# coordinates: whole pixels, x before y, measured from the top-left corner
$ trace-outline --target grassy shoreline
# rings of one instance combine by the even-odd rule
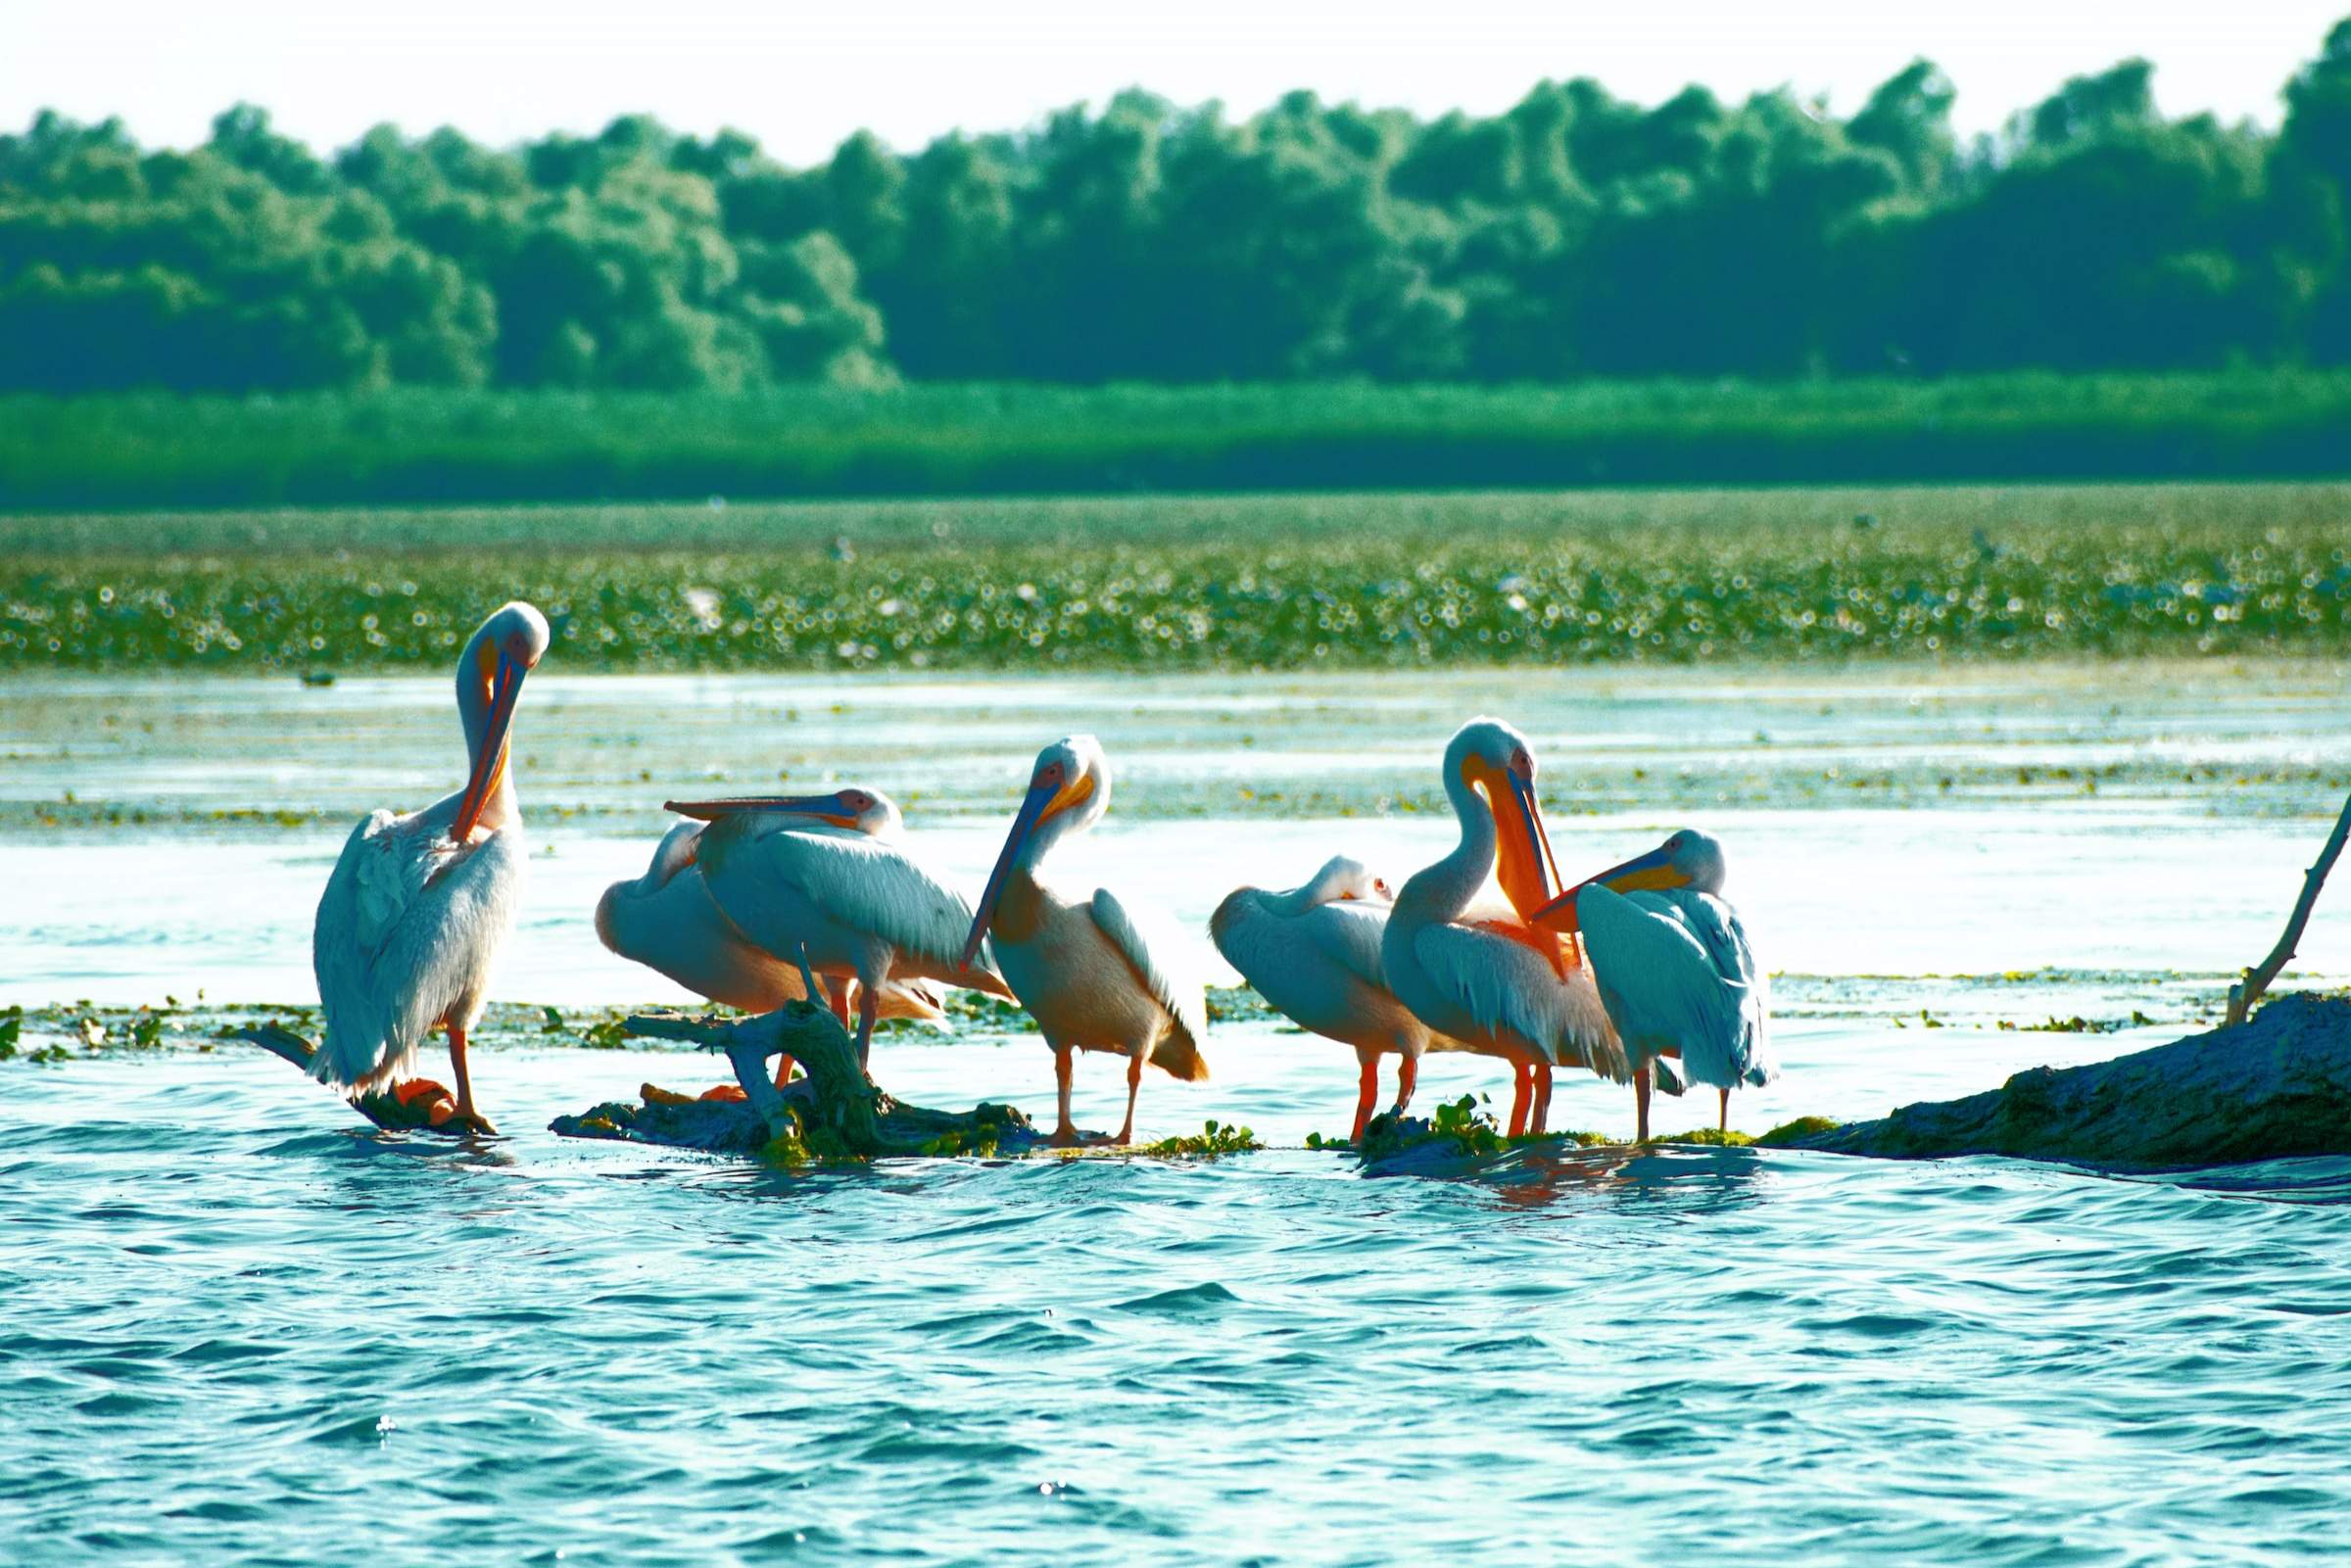
[[[737,395],[432,390],[235,399],[134,394],[66,399],[0,397],[0,510],[672,499],[1065,495],[1148,492],[2309,477],[2351,474],[2351,371],[2244,371],[2077,376],[2022,372],[1943,380],[1670,381],[1490,387],[1326,383],[1167,386],[918,385],[879,393],[797,386]]]
[[[487,609],[508,596],[532,597],[555,623],[563,667],[576,670],[1240,670],[1944,656],[2342,653],[2351,641],[2351,485],[2251,485],[1106,499],[1090,500],[290,512],[27,518],[0,531],[0,669],[359,669],[443,666]]]

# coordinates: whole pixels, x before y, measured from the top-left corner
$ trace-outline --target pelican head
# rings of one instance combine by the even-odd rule
[[[1496,879],[1514,909],[1529,922],[1552,899],[1552,879],[1557,874],[1535,793],[1535,763],[1530,743],[1515,728],[1497,718],[1475,718],[1461,728],[1448,745],[1443,765],[1446,786],[1458,809],[1475,806],[1475,795],[1481,793],[1496,825]]]
[[[456,843],[466,843],[504,780],[511,724],[524,678],[533,670],[552,644],[550,623],[536,607],[523,601],[510,601],[489,616],[467,643],[456,670],[457,698],[472,753],[469,777],[452,824],[451,836]]]
[[[1314,908],[1327,903],[1359,901],[1383,906],[1392,904],[1394,895],[1389,884],[1360,862],[1342,854],[1328,860],[1309,881],[1290,895],[1301,908]]]
[[[790,796],[750,796],[707,800],[664,802],[666,811],[711,823],[729,815],[769,813],[788,814],[815,819],[835,828],[861,832],[877,838],[894,838],[902,832],[902,817],[892,798],[878,789],[849,785],[828,794]]]
[[[1105,814],[1109,803],[1111,776],[1105,752],[1092,735],[1080,735],[1059,739],[1039,751],[1026,793],[981,899],[962,957],[962,965],[970,967],[987,931],[1009,873],[1016,865],[1033,869],[1060,839],[1086,831]]]
[[[1677,830],[1655,848],[1587,879],[1620,893],[1688,888],[1718,896],[1725,884],[1726,867],[1722,846],[1714,836],[1698,830]]]

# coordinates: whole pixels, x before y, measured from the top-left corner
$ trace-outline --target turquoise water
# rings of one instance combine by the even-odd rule
[[[285,1067],[260,1059],[167,1058],[138,1074],[96,1063],[13,1075],[0,1105],[0,1504],[15,1561],[907,1562],[1388,1562],[1446,1552],[1616,1560],[2083,1562],[2338,1560],[2351,1494],[2351,1163],[2242,1172],[2267,1198],[1974,1161],[1914,1166],[1741,1151],[1585,1155],[1498,1185],[1359,1178],[1329,1157],[1276,1151],[1202,1164],[907,1163],[861,1173],[789,1176],[528,1130],[645,1072],[691,1085],[698,1060],[504,1053],[481,1069],[517,1136],[480,1151],[376,1135],[324,1111]],[[904,1050],[926,1094],[994,1083],[984,1052]],[[1314,1118],[1329,1096],[1259,1084],[1236,1107],[1264,1130]]]
[[[707,1057],[495,1041],[475,1073],[507,1137],[473,1147],[376,1133],[276,1061],[227,1046],[0,1065],[0,1562],[1386,1562],[1436,1557],[2102,1563],[2337,1560],[2351,1481],[2351,1162],[2299,1161],[2166,1180],[2115,1180],[1991,1160],[1898,1165],[1784,1153],[1600,1150],[1473,1181],[1373,1180],[1298,1143],[1344,1126],[1354,1076],[1348,1053],[1259,1022],[1215,1030],[1209,1085],[1146,1079],[1137,1124],[1148,1135],[1238,1119],[1279,1148],[1215,1162],[914,1163],[802,1175],[546,1133],[556,1113],[719,1076]],[[1441,713],[1522,706],[1559,755],[1560,853],[1602,864],[1685,819],[1724,832],[1739,896],[1779,977],[1781,1083],[1734,1101],[1734,1123],[1865,1114],[2185,1033],[2231,968],[2262,952],[2334,804],[2322,781],[2351,763],[2328,679],[2237,678],[2228,704],[2173,683],[2052,670],[1933,683],[1897,672],[1768,682],[1257,687],[1247,745],[1205,745],[1235,700],[1213,683],[973,683],[943,728],[913,700],[859,728],[807,683],[728,700],[792,703],[849,752],[839,768],[910,796],[924,777],[962,781],[909,818],[958,876],[984,868],[1034,732],[1076,713],[1137,763],[1086,866],[1196,922],[1235,866],[1275,879],[1351,844],[1411,867],[1446,828],[1399,806]],[[152,746],[56,731],[56,690],[0,689],[0,1000],[302,999],[310,902],[369,779],[346,721],[289,685],[126,683],[95,704]],[[581,905],[604,876],[634,873],[657,818],[633,797],[699,767],[749,787],[753,763],[707,684],[580,683],[523,781],[546,848],[503,996],[515,1001],[658,1000],[663,989],[596,949]],[[1049,1059],[1032,1035],[884,1039],[877,1076],[920,1104],[1052,1106]],[[1559,1122],[1626,1131],[1627,1091],[1562,1079]],[[2296,977],[2351,974],[2350,924],[2321,912]],[[383,733],[421,789],[448,749],[409,716]],[[1501,1087],[1476,1062],[1431,1060],[1422,1098]],[[203,815],[258,796],[322,812],[282,829]],[[1080,1066],[1079,1119],[1116,1122],[1119,1073]],[[335,701],[426,713],[426,689],[387,684]],[[2052,1013],[2122,1024],[2112,1033],[2033,1033]],[[123,807],[43,823],[72,775],[79,806]],[[709,716],[681,740],[654,720],[696,702]],[[1305,799],[1231,803],[1273,779]],[[584,736],[644,736],[615,759]]]

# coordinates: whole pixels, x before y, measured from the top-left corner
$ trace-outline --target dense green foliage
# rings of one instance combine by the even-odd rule
[[[1291,668],[1847,656],[2272,651],[2337,655],[2351,648],[2351,489],[2329,485],[1159,499],[425,511],[24,517],[0,532],[0,669],[444,667],[485,612],[512,594],[540,603],[556,628],[553,663],[564,669],[756,669]]]
[[[818,168],[781,167],[745,136],[680,137],[640,117],[502,151],[445,129],[414,139],[385,125],[326,159],[273,131],[263,110],[231,108],[193,152],[141,150],[116,121],[84,126],[48,113],[0,142],[0,389],[240,391],[386,385],[729,389],[803,380],[1248,381],[1355,375],[1405,381],[2175,367],[2351,359],[2351,22],[2291,83],[2279,131],[2158,115],[2144,61],[2075,79],[1993,137],[1961,147],[1949,127],[1954,87],[1925,61],[1897,73],[1845,120],[1780,91],[1726,105],[1700,87],[1644,109],[1587,79],[1542,83],[1498,117],[1416,118],[1292,95],[1245,122],[1133,92],[1014,133],[946,137],[904,157],[860,132]]]
[[[238,505],[807,496],[1022,494],[1935,480],[2320,476],[2351,473],[2351,371],[2253,370],[2069,376],[2030,371],[1940,380],[1842,379],[1789,383],[1587,382],[1564,387],[1336,384],[1170,387],[923,386],[883,393],[806,386],[734,394],[413,389],[242,399],[135,394],[84,398],[0,397],[0,507]]]

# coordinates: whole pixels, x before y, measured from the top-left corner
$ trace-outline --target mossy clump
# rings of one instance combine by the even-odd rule
[[[983,1104],[975,1109],[970,1125],[952,1128],[924,1144],[919,1152],[926,1157],[989,1159],[998,1157],[1003,1136],[1012,1123],[1010,1107]]]
[[[1605,1134],[1588,1130],[1568,1129],[1555,1132],[1529,1133],[1505,1138],[1507,1145],[1512,1149],[1562,1145],[1583,1149],[1607,1146],[1617,1141]]]
[[[773,1136],[760,1148],[760,1157],[771,1165],[792,1170],[814,1164],[838,1165],[870,1164],[870,1157],[854,1149],[835,1129],[811,1122],[798,1106],[787,1107],[788,1129]]]
[[[1477,1157],[1501,1154],[1509,1145],[1507,1135],[1491,1115],[1479,1109],[1478,1097],[1465,1094],[1457,1101],[1439,1103],[1428,1119],[1398,1116],[1392,1112],[1381,1114],[1367,1124],[1357,1151],[1367,1163],[1385,1160],[1434,1142],[1452,1142],[1463,1155]]]
[[[1655,1143],[1733,1148],[1750,1147],[1757,1141],[1754,1137],[1740,1130],[1703,1127],[1680,1133],[1660,1135],[1653,1139]]]
[[[1157,1158],[1211,1157],[1256,1151],[1264,1147],[1250,1128],[1209,1119],[1204,1122],[1203,1132],[1199,1135],[1168,1138],[1143,1146],[1140,1153]]]
[[[1751,1140],[1757,1147],[1780,1147],[1796,1143],[1803,1139],[1832,1131],[1842,1125],[1836,1118],[1818,1116],[1805,1116],[1778,1125]]]

